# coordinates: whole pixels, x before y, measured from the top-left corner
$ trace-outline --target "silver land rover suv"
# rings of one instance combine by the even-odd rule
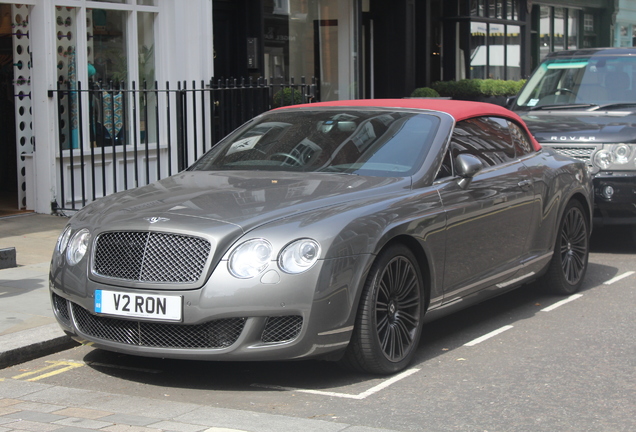
[[[558,152],[585,161],[592,175],[595,192],[595,206],[594,223],[599,226],[606,225],[629,225],[636,234],[636,48],[597,48],[550,53],[534,72],[515,100],[509,102],[509,107],[523,118],[531,131],[542,146],[554,148]]]

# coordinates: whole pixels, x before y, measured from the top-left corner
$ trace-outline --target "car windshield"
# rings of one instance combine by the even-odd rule
[[[593,110],[601,108],[623,108],[627,105],[636,105],[636,92],[634,80],[636,73],[636,57],[628,56],[605,56],[598,56],[549,59],[542,63],[529,80],[517,99],[517,104],[520,109],[532,110],[549,109],[584,109]]]
[[[189,169],[197,171],[238,170],[317,172],[332,172],[376,176],[407,176],[413,174],[422,163],[438,128],[439,118],[430,114],[397,111],[359,110],[346,109],[338,110],[275,110],[261,116],[229,136],[214,147]]]

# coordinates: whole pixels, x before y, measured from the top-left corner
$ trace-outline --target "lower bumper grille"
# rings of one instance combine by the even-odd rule
[[[76,304],[72,304],[73,317],[77,327],[81,332],[89,336],[104,340],[138,346],[164,348],[195,348],[204,349],[229,347],[239,338],[245,323],[245,318],[233,318],[216,320],[201,324],[191,325],[134,321],[94,315]]]
[[[262,336],[262,341],[265,343],[274,343],[291,341],[297,337],[301,331],[303,320],[302,316],[281,316],[277,317],[268,317]]]
[[[67,300],[60,296],[52,292],[52,298],[53,308],[58,317],[62,320],[65,324],[70,325],[70,316],[69,311],[68,304]]]

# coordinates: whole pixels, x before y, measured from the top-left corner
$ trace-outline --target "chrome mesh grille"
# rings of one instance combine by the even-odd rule
[[[591,165],[591,158],[596,149],[593,145],[588,147],[552,147],[554,150],[563,155],[578,159]]]
[[[262,341],[265,343],[286,342],[295,339],[301,331],[303,320],[302,316],[281,316],[277,317],[268,317],[262,336]]]
[[[70,324],[70,316],[68,308],[68,304],[67,300],[60,296],[52,292],[52,299],[53,307],[58,316],[62,319],[65,323]]]
[[[206,240],[201,238],[181,235],[142,231],[142,232],[132,231],[128,232],[110,232],[99,235],[95,241],[95,250],[93,266],[94,273],[105,277],[144,282],[193,283],[200,278],[211,249],[210,243]]]
[[[89,336],[104,340],[139,346],[163,348],[184,348],[188,349],[221,348],[229,347],[239,338],[245,323],[245,318],[233,318],[216,320],[201,324],[191,325],[149,322],[127,320],[95,315],[78,305],[72,303],[73,318],[78,329],[83,333]]]

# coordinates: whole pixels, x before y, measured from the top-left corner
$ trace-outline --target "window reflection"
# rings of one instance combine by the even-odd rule
[[[568,14],[568,44],[567,49],[578,49],[578,15],[576,11],[570,10]]]
[[[100,9],[93,9],[91,12],[93,26],[92,30],[93,38],[88,43],[89,57],[89,62],[92,63],[95,69],[95,73],[92,78],[93,82],[114,83],[126,82],[128,77],[128,65],[126,55],[126,20],[127,12],[123,11],[116,11]]]
[[[511,80],[521,80],[521,30],[520,26],[517,26],[507,25],[507,64],[506,79]]]
[[[348,28],[349,20],[340,15],[341,11],[337,0],[275,0],[265,3],[264,26],[264,63],[265,75],[274,79],[274,82],[288,82],[293,77],[297,83],[303,77],[316,77],[318,86],[319,99],[324,101],[342,99],[356,96],[349,93],[349,85],[338,78],[349,65],[343,65],[339,58],[340,35]]]
[[[560,51],[565,49],[565,28],[566,28],[564,8],[556,7],[554,9],[554,29],[553,33],[554,41],[554,51]]]
[[[552,32],[551,27],[551,7],[547,6],[540,6],[540,27],[539,31],[540,37],[540,49],[539,47],[540,54],[540,61],[543,60],[552,49],[552,41],[551,36]]]

